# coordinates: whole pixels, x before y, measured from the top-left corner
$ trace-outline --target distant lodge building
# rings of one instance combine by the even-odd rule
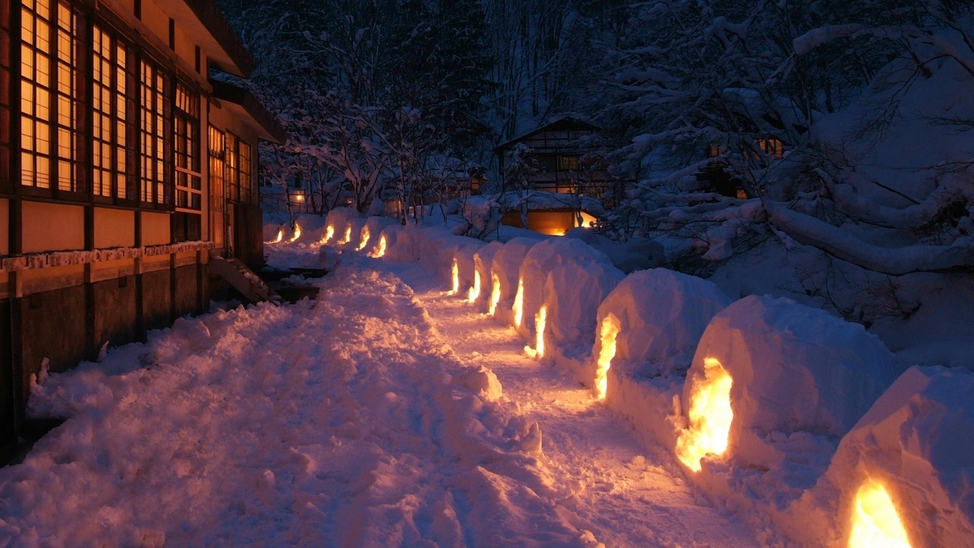
[[[512,172],[511,168],[521,147],[520,161],[528,165],[520,174],[525,180],[516,182],[516,186],[547,193],[567,195],[562,207],[556,206],[558,200],[545,199],[535,206],[529,206],[527,228],[548,234],[562,234],[578,225],[578,219],[584,219],[583,224],[592,223],[600,212],[572,205],[600,200],[605,207],[612,207],[614,200],[622,194],[622,182],[609,177],[604,159],[592,150],[580,143],[580,139],[602,132],[600,127],[570,116],[565,116],[500,145],[494,149],[502,178],[502,190],[508,191],[515,187],[515,182],[507,180]],[[506,213],[502,223],[522,227],[522,218],[518,211]]]
[[[261,222],[256,181],[258,139],[281,141],[284,133],[246,90],[208,79],[210,68],[247,78],[254,63],[211,0],[3,0],[0,4],[0,386],[0,444],[31,430],[23,412],[32,377],[46,360],[52,371],[62,371],[96,355],[103,344],[118,345],[142,338],[148,329],[166,327],[180,315],[206,311],[211,289],[208,265],[212,256],[236,257],[256,267],[262,262]]]

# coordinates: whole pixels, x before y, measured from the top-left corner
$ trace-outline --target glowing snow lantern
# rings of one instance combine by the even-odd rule
[[[910,548],[911,546],[905,529],[889,494],[883,486],[871,480],[867,479],[860,487],[856,495],[852,526],[848,544],[849,548]]]
[[[451,270],[452,276],[452,284],[450,294],[454,295],[459,293],[459,267],[458,262],[456,258],[454,258],[452,264]]]
[[[607,387],[607,373],[611,365],[611,360],[615,357],[617,338],[620,331],[620,326],[618,321],[614,316],[610,315],[604,318],[600,327],[600,340],[601,344],[599,353],[596,364],[596,380],[595,385],[598,399],[605,399]]]
[[[500,279],[496,273],[492,273],[492,287],[489,304],[489,308],[488,312],[492,317],[495,313],[500,299],[501,288]]]
[[[300,225],[296,224],[295,225],[295,230],[293,236],[291,237],[289,241],[291,242],[295,242],[301,235],[301,230]]]
[[[323,238],[320,242],[322,244],[326,244],[333,238],[334,234],[334,227],[329,224],[326,228],[325,234]]]
[[[718,360],[707,357],[704,361],[704,378],[694,385],[689,398],[689,427],[681,432],[676,445],[677,456],[685,465],[695,472],[701,470],[700,460],[708,454],[722,455],[727,450],[730,428],[734,417],[729,395],[734,381]]]
[[[338,243],[342,244],[346,244],[350,242],[351,241],[351,237],[352,229],[351,225],[348,225],[345,231],[343,240]]]
[[[269,243],[280,243],[283,239],[284,234],[283,229],[280,229],[277,235],[276,239],[275,239]]]
[[[385,255],[387,248],[387,240],[385,235],[382,235],[380,238],[377,246],[370,255],[370,257],[375,258],[381,258]]]
[[[523,277],[518,282],[518,286],[513,305],[514,320],[516,326],[521,326],[523,313],[524,291]]]
[[[366,246],[371,236],[370,230],[368,226],[364,226],[361,235],[361,241],[357,251],[363,250]]]
[[[473,286],[468,290],[468,302],[473,303],[479,298],[481,289],[481,277],[479,271],[475,272],[475,273]]]
[[[536,334],[536,343],[535,348],[538,357],[543,357],[545,352],[544,338],[544,334],[546,326],[547,314],[547,305],[543,304],[540,308],[535,318]]]

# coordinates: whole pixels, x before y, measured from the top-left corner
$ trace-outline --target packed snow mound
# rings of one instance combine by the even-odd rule
[[[380,241],[382,231],[388,227],[393,226],[399,226],[398,220],[389,217],[371,216],[365,220],[363,227],[360,229],[359,243],[355,248],[364,253],[369,254],[373,253]]]
[[[585,261],[569,260],[551,270],[546,279],[544,287],[544,300],[547,307],[546,328],[544,335],[545,346],[552,349],[553,353],[569,358],[585,360],[593,348],[598,330],[597,318],[599,306],[611,291],[625,278],[625,274],[606,260],[602,262],[592,263]]]
[[[634,374],[647,377],[667,376],[681,373],[688,368],[698,342],[713,317],[732,302],[715,284],[706,280],[666,269],[652,269],[631,273],[609,294],[598,308],[597,326],[607,321],[613,324],[618,331],[614,356],[612,360],[613,366],[623,365]],[[592,354],[598,357],[602,351],[602,341],[599,337],[594,343]]]
[[[362,218],[361,214],[353,208],[336,208],[329,211],[325,218],[324,232],[321,239],[322,243],[337,245],[344,240],[347,231],[351,226],[353,220],[357,220],[360,224]],[[330,233],[331,238],[324,238]]]
[[[974,410],[970,405],[970,394],[974,393],[974,373],[964,369],[937,367],[913,367],[901,375],[842,440],[822,481],[796,507],[791,534],[808,538],[811,545],[843,545],[853,526],[857,493],[861,486],[868,483],[883,486],[892,501],[912,546],[970,546],[974,537],[974,433]]]
[[[520,300],[521,312],[515,318],[515,327],[522,336],[529,340],[533,340],[535,333],[535,317],[544,302],[545,296],[543,292],[548,273],[557,266],[570,261],[575,261],[583,265],[594,265],[611,266],[610,259],[578,238],[552,238],[543,241],[532,247],[525,255],[519,270],[518,278],[519,290],[522,294]],[[520,316],[521,322],[517,321]]]
[[[513,317],[512,307],[518,287],[518,279],[520,268],[525,256],[532,247],[538,244],[540,240],[522,237],[516,237],[503,245],[493,256],[491,267],[491,282],[486,286],[491,294],[490,298],[496,300],[495,317],[506,323],[512,323]],[[495,295],[493,288],[495,281],[497,285],[497,291]]]
[[[452,382],[482,396],[489,401],[497,401],[502,395],[502,386],[495,373],[484,365],[477,368],[468,368],[454,375]]]
[[[478,240],[472,240],[468,245],[457,250],[454,255],[454,259],[456,270],[455,278],[457,294],[466,296],[468,289],[473,286],[475,274],[475,254],[487,244]]]
[[[705,330],[696,351],[684,388],[682,400],[683,410],[691,409],[693,396],[705,388],[709,371],[715,362],[731,377],[730,406],[733,412],[728,441],[729,453],[747,462],[746,450],[757,450],[764,438],[774,432],[789,434],[802,431],[836,438],[846,434],[895,379],[893,356],[881,341],[861,326],[784,298],[749,296],[734,303],[715,316]]]
[[[498,250],[502,249],[504,244],[500,242],[495,241],[487,244],[474,252],[474,280],[468,293],[468,299],[486,312],[491,295],[492,283],[492,264],[494,256]]]

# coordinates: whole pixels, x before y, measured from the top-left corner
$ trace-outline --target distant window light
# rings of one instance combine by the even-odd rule
[[[783,142],[775,137],[770,137],[768,138],[757,139],[757,143],[761,150],[773,158],[783,158]]]

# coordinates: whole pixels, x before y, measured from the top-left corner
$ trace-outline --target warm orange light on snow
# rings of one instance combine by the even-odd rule
[[[597,395],[600,400],[605,399],[607,387],[607,373],[611,366],[611,361],[615,357],[617,337],[620,331],[620,326],[618,321],[613,315],[604,317],[600,327],[600,349],[596,364],[596,373],[595,386]]]
[[[382,235],[375,249],[371,252],[369,256],[373,258],[382,258],[385,254],[387,250],[387,240],[385,235]]]
[[[371,236],[370,230],[368,226],[364,226],[362,230],[361,235],[361,241],[356,251],[362,251],[366,246]]]
[[[326,228],[325,234],[323,238],[320,242],[322,244],[326,244],[333,238],[334,234],[334,227],[329,224]]]
[[[351,238],[352,228],[351,225],[347,226],[345,231],[343,240],[338,243],[342,244],[346,244],[350,242]]]
[[[268,243],[279,243],[283,240],[284,234],[284,233],[283,229],[280,229],[276,238],[270,242]]]
[[[519,279],[518,286],[513,305],[514,321],[516,326],[520,327],[522,325],[523,313],[523,306],[524,292],[523,279]]]
[[[853,520],[848,544],[849,548],[911,548],[905,529],[889,494],[882,485],[871,480],[867,479],[860,487],[857,493],[854,507]]]
[[[469,289],[468,294],[468,302],[473,303],[479,298],[481,290],[481,279],[480,272],[476,270],[474,277],[474,281],[473,286]]]
[[[450,294],[454,295],[459,293],[459,269],[457,261],[455,257],[452,262],[451,273],[452,282]]]
[[[537,357],[543,357],[545,353],[544,333],[546,328],[547,308],[547,304],[541,306],[535,318],[536,334],[536,342],[535,349],[537,353]]]
[[[498,303],[499,305],[500,295],[500,282],[499,278],[496,274],[492,274],[492,288],[490,296],[488,313],[492,316],[495,314]]]
[[[689,427],[681,432],[676,444],[676,452],[679,459],[695,473],[701,469],[700,460],[707,454],[721,455],[727,450],[730,427],[733,420],[733,412],[730,400],[730,391],[734,381],[718,360],[707,357],[704,361],[704,378],[695,383],[690,394],[688,415]]]
[[[300,225],[296,224],[295,225],[295,229],[294,233],[290,239],[289,242],[294,242],[301,237],[301,229]]]

